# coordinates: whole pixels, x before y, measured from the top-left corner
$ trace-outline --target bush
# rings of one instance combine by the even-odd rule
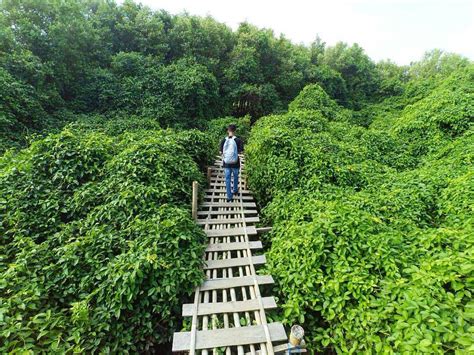
[[[295,104],[288,114],[263,117],[254,127],[247,148],[247,168],[250,186],[264,207],[264,218],[274,225],[269,237],[268,272],[274,276],[283,313],[273,315],[287,324],[301,323],[306,330],[311,350],[344,353],[372,353],[468,352],[472,347],[472,311],[474,235],[472,202],[474,182],[472,166],[474,158],[474,142],[471,122],[470,81],[465,79],[467,70],[463,69],[445,80],[426,97],[405,108],[388,101],[390,118],[384,125],[372,125],[367,128],[331,119],[338,111],[324,112],[319,109],[325,100],[316,95],[312,106],[310,95],[304,94],[309,103],[299,107]],[[385,112],[378,104],[377,112]]]
[[[202,231],[190,218],[188,209],[191,181],[204,179],[193,158],[201,155],[198,150],[188,153],[190,141],[184,134],[168,131],[141,131],[124,133],[114,138],[103,133],[66,130],[59,134],[49,136],[17,154],[9,153],[1,159],[0,192],[0,232],[3,236],[0,246],[0,271],[3,276],[0,285],[0,349],[4,352],[14,351],[51,352],[142,352],[168,340],[176,328],[183,298],[189,296],[203,278],[201,268],[205,237]]]
[[[404,139],[405,143],[413,155],[419,157],[437,150],[443,146],[451,139],[463,133],[474,126],[473,120],[474,114],[474,66],[469,67],[454,73],[428,95],[424,98],[405,108],[400,118],[395,121],[392,128],[393,132]]]
[[[289,105],[289,111],[302,110],[316,110],[321,111],[322,114],[329,119],[341,119],[346,118],[343,116],[348,114],[348,110],[343,110],[334,100],[330,98],[328,94],[317,84],[310,84],[305,87]]]

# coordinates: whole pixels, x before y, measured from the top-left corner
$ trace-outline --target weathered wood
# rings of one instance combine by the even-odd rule
[[[196,348],[197,350],[221,347],[254,344],[262,343],[266,341],[264,326],[260,325],[251,326],[223,329],[219,329],[198,331],[196,335]],[[172,351],[188,351],[190,342],[191,332],[182,332],[178,333],[174,333]],[[268,329],[273,342],[288,340],[283,326],[281,323],[268,323]]]
[[[225,186],[225,179],[223,178],[215,178],[211,179],[211,184],[215,187],[221,187]],[[244,176],[243,176],[238,177],[243,179],[246,177]],[[244,190],[248,189],[244,187],[243,187]]]
[[[247,248],[247,247],[251,249],[262,249],[263,247],[261,241],[252,241],[250,242],[241,242],[221,243],[209,244],[206,249],[206,252],[233,251],[234,250],[243,250]]]
[[[205,189],[204,192],[209,194],[216,193],[226,193],[225,188],[219,189],[212,188],[208,189]],[[244,194],[252,194],[252,191],[248,190],[242,190],[238,192]]]
[[[239,207],[242,203],[242,207],[256,207],[256,203],[252,202],[244,202],[240,203],[240,202],[235,201],[233,202],[202,202],[201,207],[215,208],[224,207]]]
[[[212,175],[212,169],[213,171],[212,167],[207,167],[207,177],[208,185],[212,184],[211,183]]]
[[[197,315],[200,316],[213,314],[230,313],[234,313],[250,311],[255,311],[259,310],[259,303],[257,299],[249,299],[251,300],[228,302],[223,302],[203,304],[199,304],[197,311]],[[265,309],[272,309],[277,307],[274,297],[262,297],[262,301]],[[195,309],[195,304],[183,304],[182,312],[182,316],[192,316]]]
[[[259,285],[274,283],[270,275],[256,275],[256,266],[265,262],[265,255],[252,255],[253,250],[263,248],[260,241],[250,241],[249,235],[255,237],[260,230],[251,224],[259,222],[258,212],[251,193],[246,187],[243,160],[242,156],[239,193],[231,204],[225,201],[226,197],[224,173],[219,161],[216,166],[207,170],[209,186],[205,191],[204,200],[193,216],[198,217],[197,223],[203,226],[209,241],[205,255],[206,261],[204,269],[207,280],[196,288],[194,304],[183,304],[183,316],[193,316],[191,332],[175,333],[173,341],[173,351],[189,351],[192,355],[195,351],[207,355],[214,353],[221,347],[226,347],[226,355],[234,354],[243,355],[247,352],[274,355],[274,342],[288,342],[283,326],[277,323],[268,324],[266,318],[266,309],[277,307],[273,297],[262,297]],[[248,320],[248,325],[241,325],[241,316]],[[224,322],[217,322],[218,318]]]
[[[190,347],[190,355],[195,355],[195,349],[196,349],[195,345],[197,329],[198,316],[197,309],[193,309],[191,314],[192,316],[191,332]],[[197,304],[199,303],[199,297],[200,291],[198,286],[195,291],[195,296],[194,303]]]
[[[200,225],[207,225],[224,224],[222,225],[233,224],[242,223],[244,219],[240,218],[226,218],[228,219],[222,218],[212,218],[207,219],[198,219],[196,223]],[[245,223],[257,223],[261,220],[260,219],[257,215],[256,217],[246,217],[245,219]]]
[[[204,281],[200,288],[201,291],[206,291],[222,289],[234,288],[241,287],[250,286],[254,285],[254,276],[242,276],[242,277],[215,279]],[[273,284],[274,281],[271,275],[256,275],[256,280],[259,285]]]
[[[258,227],[260,228],[256,228],[258,234],[262,234],[270,232],[272,229],[272,227]]]
[[[198,216],[201,215],[230,215],[228,214],[240,215],[243,213],[242,212],[247,215],[250,214],[258,214],[258,211],[253,209],[248,209],[242,210],[238,209],[238,205],[236,205],[234,210],[216,211],[198,211]]]
[[[211,184],[215,186],[221,186],[221,184],[224,184],[225,186],[225,178],[223,177],[211,177]],[[239,178],[245,178],[245,176],[239,176]]]
[[[226,195],[224,192],[223,194],[219,196],[214,194],[212,194],[204,196],[205,201],[206,200],[213,199],[226,199]],[[253,197],[251,196],[235,196],[234,199],[238,201],[242,200],[245,201],[253,201]],[[207,200],[206,202],[208,202]]]
[[[208,237],[232,236],[245,235],[245,234],[250,235],[256,235],[257,231],[255,226],[249,226],[245,228],[243,227],[239,227],[220,229],[205,230],[206,233]]]
[[[197,219],[198,203],[198,191],[199,185],[197,181],[193,181],[192,186],[192,217],[195,221]]]
[[[205,263],[204,269],[215,269],[242,266],[250,265],[248,256],[241,258],[236,258],[216,260],[207,260]],[[253,264],[256,265],[264,264],[266,261],[265,255],[259,255],[253,256],[251,258]]]
[[[212,184],[214,187],[218,187],[225,188],[225,186],[226,186],[224,181],[220,182],[212,182]],[[244,187],[245,191],[246,190],[248,189]]]

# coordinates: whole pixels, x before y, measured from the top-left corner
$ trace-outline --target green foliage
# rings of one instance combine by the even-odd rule
[[[287,324],[301,323],[306,330],[308,344],[316,351],[334,351],[338,353],[388,353],[453,352],[466,353],[472,350],[473,328],[472,310],[474,239],[472,198],[474,191],[474,143],[472,125],[472,68],[461,68],[441,80],[417,101],[408,106],[403,95],[363,110],[376,117],[369,128],[331,119],[340,109],[333,104],[319,87],[307,87],[290,106],[292,110],[286,114],[263,117],[255,126],[246,149],[248,174],[251,187],[264,207],[264,216],[268,222],[273,222],[267,268],[276,280],[282,312],[278,317]]]
[[[0,67],[0,151],[4,150],[11,145],[21,145],[24,135],[23,131],[30,129],[38,129],[41,125],[41,121],[46,118],[46,113],[42,106],[39,104],[37,94],[32,86],[15,80],[8,72]]]
[[[3,236],[0,245],[0,270],[3,276],[0,285],[0,349],[4,352],[14,351],[53,352],[140,352],[167,341],[177,325],[181,301],[203,278],[201,268],[205,237],[189,216],[190,187],[193,180],[203,181],[194,158],[204,158],[199,146],[202,135],[156,130],[129,132],[113,137],[97,131],[68,129],[35,142],[30,148],[17,154],[8,153],[0,160],[0,232]]]
[[[271,30],[263,29],[244,23],[235,31],[209,17],[199,17],[186,14],[173,15],[129,1],[118,4],[112,1],[33,1],[5,0],[0,5],[0,67],[5,85],[14,87],[3,94],[16,108],[20,102],[31,114],[25,119],[24,111],[1,108],[2,126],[1,151],[11,146],[26,145],[28,134],[60,130],[74,114],[88,113],[112,116],[136,115],[156,119],[162,127],[199,127],[203,120],[230,115],[241,117],[250,115],[253,122],[263,115],[284,111],[289,102],[308,84],[318,84],[337,102],[347,107],[363,107],[365,103],[380,99],[385,95],[399,92],[399,68],[395,66],[376,66],[357,45],[338,44],[329,48],[319,38],[309,47],[294,44],[282,36],[276,37]],[[420,67],[427,70],[414,69],[412,75],[423,76],[435,59]],[[445,60],[443,56],[439,61],[450,62],[445,67],[455,67],[463,61]]]
[[[210,18],[156,11],[132,1],[62,1],[8,0],[0,1],[0,152],[6,152],[0,159],[0,349],[5,353],[151,353],[179,327],[180,304],[203,278],[201,270],[205,236],[189,217],[190,182],[204,180],[200,170],[211,161],[228,124],[238,124],[237,135],[246,141],[255,122],[247,149],[249,180],[267,219],[275,227],[269,236],[268,271],[275,276],[284,313],[274,316],[287,324],[303,323],[312,350],[343,353],[466,353],[473,350],[473,289],[474,109],[473,64],[466,58],[436,50],[427,53],[420,61],[401,67],[389,61],[374,63],[357,44],[339,43],[329,48],[319,37],[309,46],[296,45],[269,30],[242,23],[236,31]],[[8,150],[30,145],[26,150]]]
[[[474,66],[471,65],[452,74],[431,92],[422,99],[412,104],[405,107],[400,118],[394,123],[393,130],[399,135],[405,138],[407,142],[416,155],[421,155],[444,144],[447,139],[458,136],[473,126],[474,108]]]
[[[376,64],[376,70],[379,83],[379,86],[376,94],[382,98],[386,98],[392,96],[399,95],[403,93],[405,84],[408,80],[408,76],[405,67],[401,67],[392,62],[387,60],[388,61],[382,61]]]
[[[352,108],[359,108],[361,104],[369,100],[376,93],[379,84],[375,65],[360,46],[356,44],[349,46],[345,43],[339,42],[335,46],[327,48],[321,58],[322,62],[339,73],[344,81],[347,94],[341,97],[335,97],[339,102]]]
[[[289,105],[289,111],[304,110],[319,110],[323,115],[329,119],[336,119],[340,117],[342,110],[333,99],[331,99],[327,93],[317,84],[312,84],[305,87],[296,97]]]

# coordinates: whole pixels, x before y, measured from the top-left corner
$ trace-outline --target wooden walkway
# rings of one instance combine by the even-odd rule
[[[255,202],[242,177],[244,168],[243,158],[239,192],[232,203],[226,202],[224,172],[219,160],[212,168],[210,189],[205,190],[205,198],[199,207],[197,223],[203,226],[209,241],[205,254],[206,265],[204,269],[207,278],[195,291],[194,304],[183,304],[182,313],[184,317],[191,317],[191,331],[173,333],[173,351],[194,354],[237,354],[241,355],[252,354],[274,354],[279,349],[286,349],[286,345],[275,346],[276,343],[287,343],[287,336],[281,323],[267,323],[265,309],[277,308],[274,297],[262,297],[260,286],[273,283],[272,277],[268,275],[257,275],[255,267],[265,263],[265,256],[256,254],[263,247],[258,238],[258,229],[254,226],[259,220]]]

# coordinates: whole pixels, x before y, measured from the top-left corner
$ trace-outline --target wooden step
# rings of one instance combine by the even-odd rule
[[[257,228],[257,233],[260,234],[264,234],[269,232],[272,231],[272,227],[261,227]]]
[[[219,176],[214,176],[210,178],[211,183],[225,183],[225,176],[221,175]],[[245,179],[246,177],[246,175],[244,174],[239,174],[239,179]]]
[[[246,201],[253,201],[253,197],[249,195],[250,196],[242,195],[243,196],[238,195],[234,195],[234,201],[237,202],[241,200]],[[224,193],[219,196],[215,195],[208,195],[204,196],[205,201],[206,200],[213,199],[220,199],[225,200],[227,197],[225,191],[224,192]]]
[[[209,244],[206,249],[206,252],[233,251],[234,250],[244,250],[248,248],[251,249],[262,249],[263,247],[261,241],[252,241],[250,242],[239,242],[225,243],[221,243]]]
[[[223,207],[240,207],[242,204],[242,207],[256,207],[256,203],[254,202],[242,202],[242,203],[234,201],[235,202],[204,202],[199,206],[202,207],[216,207],[214,208]]]
[[[252,326],[238,327],[232,328],[196,331],[195,348],[197,350],[215,348],[229,346],[234,346],[254,344],[265,343],[266,339],[264,325],[254,325]],[[173,352],[182,351],[189,351],[191,347],[191,332],[174,333],[172,349]],[[271,342],[287,341],[285,329],[281,323],[269,323],[268,326]]]
[[[283,326],[279,323],[266,324],[265,310],[277,307],[274,297],[262,297],[260,285],[273,284],[273,278],[269,275],[256,275],[255,271],[258,265],[264,264],[266,260],[264,255],[251,255],[258,249],[262,249],[263,245],[257,238],[257,234],[268,230],[265,228],[256,228],[255,224],[260,221],[256,204],[245,180],[246,175],[242,156],[240,190],[232,203],[226,202],[225,176],[220,156],[216,162],[216,166],[208,170],[209,184],[199,208],[196,222],[203,227],[208,239],[205,255],[207,259],[204,268],[207,279],[196,290],[193,304],[184,304],[182,310],[183,317],[192,317],[191,332],[183,332],[175,333],[173,339],[173,352],[185,352],[192,350],[198,353],[205,349],[214,353],[226,348],[225,352],[242,354],[253,349],[247,345],[255,344],[255,353],[260,353],[260,349],[265,351],[266,347],[259,347],[262,343],[274,348],[268,341],[277,344],[287,345],[288,340]],[[208,329],[203,322],[223,314],[236,317],[232,329],[230,324],[223,323],[224,329]],[[255,313],[257,322],[247,326],[241,326],[238,317],[247,312]],[[241,292],[252,290],[250,300],[246,297],[226,298],[227,292]],[[233,267],[235,278],[216,278],[228,274],[223,271],[229,268],[229,276]],[[217,302],[217,290],[227,290]],[[212,302],[200,303],[208,300],[207,296],[212,296]],[[239,251],[249,250],[250,256],[244,251],[245,257]],[[243,272],[249,276],[236,276]]]
[[[228,219],[222,218],[224,219],[218,218],[214,218],[212,219],[198,219],[196,223],[200,225],[204,225],[227,224],[232,224],[243,223],[243,219],[241,218],[226,218]],[[254,217],[246,217],[245,219],[245,223],[258,223],[260,220],[258,216]]]
[[[208,194],[217,193],[225,193],[225,188],[221,189],[209,188],[210,189],[205,189],[204,192]],[[252,194],[252,191],[248,190],[241,190],[240,192],[243,194]]]
[[[257,234],[257,230],[255,226],[249,226],[247,227],[241,227],[231,228],[219,229],[205,230],[205,234],[206,233],[208,237],[214,237],[233,236],[246,235],[244,234],[251,235],[255,235]]]
[[[229,288],[238,287],[253,286],[256,280],[258,285],[269,285],[274,283],[272,275],[256,275],[254,280],[253,276],[245,276],[229,278],[221,279],[216,279],[208,280],[204,281],[201,285],[200,290],[203,291],[221,290]]]
[[[205,261],[204,269],[213,269],[228,268],[233,267],[250,265],[248,256],[241,258],[235,258],[216,260],[209,260]],[[265,263],[266,261],[265,255],[251,256],[252,264],[256,265],[260,265]]]
[[[236,209],[234,210],[214,211],[201,211],[203,210],[198,211],[198,216],[213,215],[240,215],[243,213],[246,215],[252,214],[253,215],[258,214],[258,211],[254,209],[246,209],[244,210]],[[239,206],[234,206],[237,207]]]
[[[250,300],[240,301],[219,302],[215,303],[200,303],[197,308],[197,315],[201,316],[213,314],[230,313],[246,312],[253,311],[258,311],[260,308],[258,299],[248,299]],[[262,297],[263,309],[273,309],[277,307],[274,297]],[[182,316],[186,317],[188,316],[192,316],[194,311],[195,305],[193,304],[183,304],[182,311]]]

